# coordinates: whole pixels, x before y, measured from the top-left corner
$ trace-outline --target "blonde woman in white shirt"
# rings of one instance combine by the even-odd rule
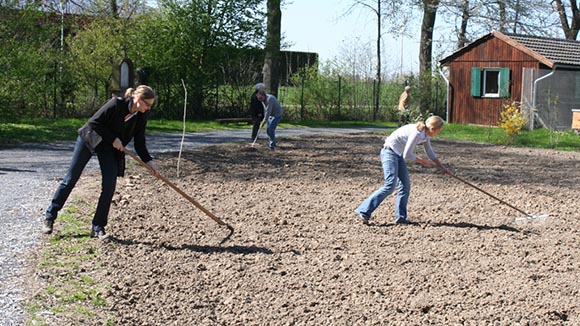
[[[408,161],[419,163],[426,167],[437,167],[445,173],[451,175],[451,173],[440,161],[437,157],[431,146],[430,139],[438,135],[444,126],[444,120],[438,116],[431,116],[423,123],[409,124],[401,127],[396,130],[387,137],[380,154],[384,173],[384,185],[365,200],[355,211],[361,219],[362,223],[367,225],[371,218],[372,214],[378,207],[384,199],[394,192],[397,185],[397,194],[395,208],[395,224],[414,224],[408,220],[407,211],[407,205],[411,188],[409,174],[406,163]],[[414,154],[414,150],[417,144],[422,144],[428,159],[421,158]]]

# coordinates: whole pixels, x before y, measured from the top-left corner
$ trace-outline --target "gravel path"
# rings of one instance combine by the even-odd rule
[[[0,147],[0,182],[3,186],[0,195],[0,229],[3,233],[0,237],[0,326],[22,325],[24,320],[23,302],[28,296],[24,289],[25,276],[27,264],[27,253],[35,248],[40,238],[40,222],[51,196],[59,181],[64,175],[69,164],[74,144],[73,142],[61,142],[52,144],[23,145],[16,147]],[[183,149],[229,142],[250,141],[250,130],[229,130],[187,134],[184,139]],[[182,134],[158,134],[148,136],[148,147],[152,154],[179,150]],[[316,134],[369,132],[377,128],[291,128],[277,130],[277,137]],[[98,168],[97,159],[92,159],[88,166],[89,170]],[[263,131],[258,142],[263,146],[266,141]]]

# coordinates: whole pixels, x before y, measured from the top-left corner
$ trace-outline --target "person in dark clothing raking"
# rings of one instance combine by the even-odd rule
[[[262,82],[255,85],[255,91],[251,94],[250,105],[249,109],[252,122],[253,126],[252,131],[252,135],[251,140],[255,140],[258,134],[259,129],[260,125],[263,121],[265,112],[264,107],[261,101],[257,99],[256,95],[257,95],[259,91],[265,91],[265,86]]]
[[[108,216],[116,185],[116,177],[124,176],[125,162],[124,148],[133,138],[135,149],[140,158],[152,168],[152,174],[157,175],[158,169],[146,147],[145,132],[147,121],[146,112],[150,110],[156,99],[156,95],[153,89],[145,85],[141,85],[134,89],[130,88],[126,92],[124,98],[114,98],[105,103],[87,122],[79,131],[72,158],[71,163],[65,176],[56,191],[49,206],[46,211],[43,226],[43,233],[52,234],[54,222],[80,177],[86,165],[93,155],[97,155],[102,176],[102,183],[101,192],[92,222],[91,237],[97,237],[102,240],[108,237],[105,230],[108,220]]]

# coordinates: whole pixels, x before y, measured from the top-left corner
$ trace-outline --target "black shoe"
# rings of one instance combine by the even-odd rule
[[[53,231],[54,220],[51,220],[45,219],[43,223],[42,230],[43,233],[46,234],[51,234]]]
[[[93,228],[91,231],[91,238],[97,238],[100,240],[104,240],[108,239],[109,236],[106,233],[104,229],[99,229],[101,230],[95,231]]]
[[[413,222],[406,219],[400,219],[394,222],[396,223],[394,224],[399,225],[414,225],[418,224],[417,222]]]

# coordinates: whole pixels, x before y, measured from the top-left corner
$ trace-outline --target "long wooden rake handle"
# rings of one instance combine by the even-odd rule
[[[489,196],[490,197],[495,199],[505,205],[525,215],[529,217],[533,216],[520,209],[495,196],[482,189],[467,181],[453,174],[449,174],[449,175],[457,180],[458,180]]]
[[[224,226],[228,228],[230,232],[220,243],[220,245],[222,244],[230,238],[234,232],[233,227],[226,223],[211,212],[191,197],[170,181],[160,174],[156,172],[155,176],[162,181],[171,188],[177,192],[199,209],[218,224]],[[125,148],[124,152],[141,165],[146,168],[153,173],[154,171],[149,165],[144,162],[133,153]]]
[[[253,141],[251,146],[254,147],[255,144],[259,136],[259,134],[262,128],[264,121],[261,121],[258,130],[256,134],[256,136]]]

